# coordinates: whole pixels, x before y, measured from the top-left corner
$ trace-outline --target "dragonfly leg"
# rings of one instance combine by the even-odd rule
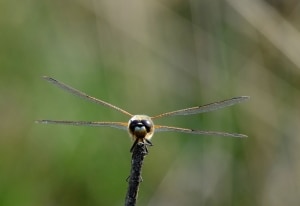
[[[152,142],[150,140],[146,139],[144,139],[144,143],[143,141],[144,145],[146,154],[148,154],[148,150],[147,146],[153,146]]]
[[[138,143],[138,139],[136,138],[132,146],[131,147],[130,151],[132,154],[133,150],[137,144]]]
[[[144,138],[143,141],[140,142],[138,138],[137,137],[133,144],[130,150],[131,154],[132,153],[138,142],[139,144],[139,142],[142,143],[144,146],[144,150],[145,154],[148,154],[148,150],[147,146],[153,146],[152,142],[149,140]]]
[[[144,145],[153,146],[152,142],[150,140],[146,139],[145,139],[144,143],[146,144]]]

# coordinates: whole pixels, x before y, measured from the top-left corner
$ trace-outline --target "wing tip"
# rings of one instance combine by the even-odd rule
[[[44,79],[49,79],[51,77],[44,75],[40,77]]]
[[[250,98],[250,96],[240,96],[241,99],[245,100],[249,100]]]
[[[35,120],[34,122],[38,124],[47,124],[48,122],[48,120]]]
[[[55,79],[49,76],[41,76],[41,78],[47,81],[51,82],[52,81],[57,81]]]
[[[248,136],[243,134],[235,134],[235,137],[244,138],[248,138]]]

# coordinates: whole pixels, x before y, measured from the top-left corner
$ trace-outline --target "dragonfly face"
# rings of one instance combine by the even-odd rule
[[[122,109],[104,101],[88,95],[69,86],[50,77],[44,77],[44,79],[51,83],[68,92],[72,94],[101,105],[114,109],[122,113],[131,117],[128,123],[124,122],[100,122],[78,121],[47,120],[40,120],[36,121],[37,123],[52,124],[61,124],[79,126],[101,126],[112,127],[114,128],[128,130],[128,131],[134,142],[132,146],[130,151],[132,151],[137,143],[141,142],[147,145],[152,145],[150,140],[155,132],[177,132],[193,134],[202,135],[227,136],[232,137],[237,137],[242,138],[247,136],[242,134],[222,132],[212,131],[206,131],[183,128],[168,126],[158,125],[154,125],[152,119],[156,119],[164,117],[168,117],[182,115],[190,115],[208,112],[231,106],[249,99],[249,96],[242,96],[208,104],[207,105],[192,107],[184,109],[164,113],[151,117],[144,115],[133,115],[126,111]]]
[[[130,151],[132,151],[134,148],[136,144],[140,142],[145,143],[148,145],[152,145],[151,141],[150,140],[152,137],[154,133],[154,125],[150,117],[146,115],[135,115],[129,120],[128,125],[128,131],[134,143],[133,144]]]
[[[150,140],[154,133],[154,125],[150,117],[145,115],[135,115],[129,120],[128,125],[128,129],[130,136],[133,138],[134,142],[137,138],[140,143],[140,141],[143,142],[144,140],[145,139]]]

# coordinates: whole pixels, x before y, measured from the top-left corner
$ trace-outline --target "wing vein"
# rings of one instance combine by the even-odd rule
[[[245,96],[239,96],[241,97],[236,97],[229,99],[200,106],[199,106],[183,109],[178,110],[161,114],[156,116],[152,117],[152,119],[164,117],[168,116],[185,115],[190,115],[208,112],[231,106],[235,104],[240,103],[249,99],[251,97]]]
[[[119,129],[127,130],[127,123],[123,122],[102,122],[84,121],[74,121],[56,120],[37,120],[36,123],[49,124],[61,124],[65,125],[82,126],[86,126],[99,127],[97,126],[111,127]]]
[[[65,91],[70,93],[74,95],[90,101],[95,103],[110,107],[120,112],[129,116],[133,116],[133,115],[126,111],[122,109],[111,104],[96,98],[88,95],[87,94],[69,86],[53,78],[47,76],[43,76],[43,78],[49,82]]]
[[[247,136],[247,135],[235,133],[220,132],[216,131],[206,131],[190,129],[186,128],[182,128],[176,127],[166,126],[156,125],[155,128],[155,132],[177,132],[193,134],[200,135],[220,136],[236,137],[241,138],[246,138]]]

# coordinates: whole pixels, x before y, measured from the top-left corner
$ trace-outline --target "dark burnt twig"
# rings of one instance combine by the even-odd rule
[[[132,153],[131,170],[130,175],[128,179],[128,190],[126,196],[125,202],[125,206],[135,206],[136,204],[137,197],[138,193],[139,185],[142,180],[141,172],[143,161],[146,154],[147,156],[148,151],[147,150],[147,143],[140,142],[135,144],[134,148],[132,149]]]

